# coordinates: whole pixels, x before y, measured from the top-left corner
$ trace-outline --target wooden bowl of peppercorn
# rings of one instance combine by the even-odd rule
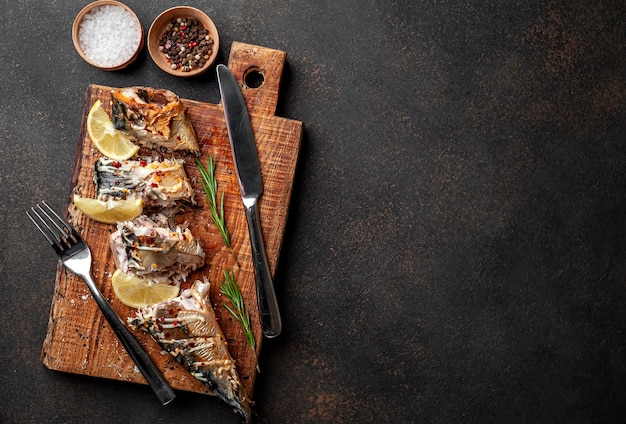
[[[219,37],[217,29],[208,15],[196,8],[185,6],[179,6],[168,9],[159,15],[153,22],[148,32],[148,50],[151,57],[157,66],[164,71],[172,75],[182,77],[192,77],[200,74],[209,69],[216,59],[219,47]]]

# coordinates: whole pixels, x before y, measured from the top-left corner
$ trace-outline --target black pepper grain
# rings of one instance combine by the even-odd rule
[[[213,40],[210,36],[209,31],[204,27],[200,21],[192,18],[178,18],[173,20],[167,25],[166,29],[159,39],[159,49],[165,56],[172,69],[176,69],[186,72],[203,67],[210,56],[212,52],[212,48]]]

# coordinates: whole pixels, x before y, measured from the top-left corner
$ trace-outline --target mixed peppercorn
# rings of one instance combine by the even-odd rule
[[[174,19],[167,25],[166,29],[159,39],[159,49],[165,56],[172,69],[188,72],[198,68],[202,68],[211,56],[214,42],[210,35],[208,30],[196,19],[183,17]]]

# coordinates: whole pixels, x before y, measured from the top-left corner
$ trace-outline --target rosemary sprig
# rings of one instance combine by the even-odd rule
[[[231,244],[230,235],[226,226],[224,215],[224,191],[222,191],[219,206],[217,200],[217,181],[215,177],[215,169],[216,163],[213,157],[209,154],[207,154],[207,167],[205,168],[200,159],[196,157],[196,164],[201,175],[201,183],[207,197],[208,204],[211,210],[211,218],[221,235],[226,246],[230,248]]]
[[[254,335],[251,328],[249,315],[245,308],[245,306],[242,294],[237,284],[236,279],[232,271],[223,270],[225,280],[221,287],[221,293],[225,295],[229,300],[232,306],[232,307],[223,302],[224,307],[230,312],[241,325],[244,331],[246,338],[248,344],[256,354],[256,344]]]
[[[207,197],[207,201],[211,211],[211,218],[218,229],[226,246],[232,251],[230,235],[226,225],[224,214],[224,191],[221,192],[221,197],[218,205],[217,199],[218,187],[215,172],[216,163],[213,157],[207,153],[207,166],[205,168],[200,159],[196,157],[196,164],[202,178],[201,183]],[[240,324],[244,331],[247,343],[252,349],[256,358],[256,341],[251,327],[249,315],[246,310],[242,294],[237,284],[234,272],[223,269],[225,280],[220,289],[221,293],[227,297],[232,306],[222,302],[224,306],[229,312]]]

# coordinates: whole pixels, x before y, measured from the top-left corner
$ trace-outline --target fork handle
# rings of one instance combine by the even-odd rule
[[[130,356],[162,404],[165,405],[172,401],[176,396],[173,390],[160,371],[133,335],[119,316],[104,297],[89,274],[85,275],[80,275],[85,281],[96,302],[115,333]]]

